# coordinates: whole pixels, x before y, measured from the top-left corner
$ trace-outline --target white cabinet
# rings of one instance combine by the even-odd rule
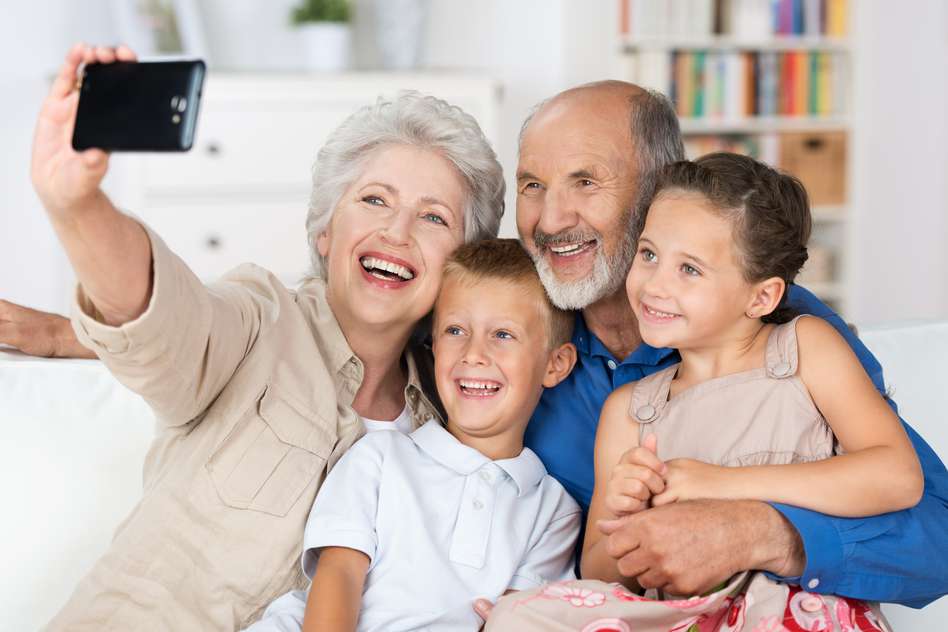
[[[295,285],[310,266],[305,232],[305,220],[311,184],[311,170],[317,151],[331,131],[357,108],[372,103],[381,95],[391,96],[406,88],[443,98],[476,118],[495,147],[500,94],[499,83],[488,78],[435,74],[399,74],[355,73],[334,75],[288,75],[210,74],[206,80],[194,148],[186,154],[115,155],[107,187],[115,203],[150,224],[202,279],[211,280],[242,262],[252,261],[274,272],[289,286]]]

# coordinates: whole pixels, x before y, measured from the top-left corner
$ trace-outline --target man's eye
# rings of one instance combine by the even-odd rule
[[[369,195],[362,198],[362,201],[372,205],[383,206],[385,205],[385,201],[381,197],[373,195]]]
[[[582,186],[591,186],[594,184],[592,180],[586,179],[582,179],[579,181]]]
[[[457,336],[462,334],[461,328],[454,326],[449,326],[445,328],[445,333],[450,336]]]
[[[443,217],[435,213],[427,213],[422,217],[430,222],[447,226],[447,222],[445,221]]]
[[[696,268],[688,264],[683,264],[680,269],[686,274],[692,276],[700,276],[701,272]]]
[[[541,189],[541,187],[540,183],[534,182],[528,182],[523,186],[523,190],[525,191],[532,190],[537,190]]]

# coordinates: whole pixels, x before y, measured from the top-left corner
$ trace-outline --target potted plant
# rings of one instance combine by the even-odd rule
[[[302,40],[305,64],[307,68],[326,71],[345,70],[349,65],[350,43],[351,36],[349,23],[350,9],[348,0],[304,0],[291,12],[291,21],[299,30]]]

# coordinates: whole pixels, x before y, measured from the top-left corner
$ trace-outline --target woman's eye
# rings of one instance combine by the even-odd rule
[[[654,252],[648,249],[642,249],[640,252],[643,260],[649,262],[653,262],[658,259]]]
[[[700,271],[696,268],[688,264],[682,264],[681,270],[686,274],[692,276],[700,276]]]
[[[461,328],[454,326],[449,326],[445,328],[445,333],[450,336],[457,336],[462,334]]]
[[[447,226],[447,222],[445,221],[443,217],[435,213],[426,213],[423,217],[428,221],[434,223],[442,225]]]
[[[513,335],[509,332],[504,330],[498,330],[495,335],[497,338],[504,339],[513,339]]]
[[[362,198],[362,201],[372,205],[383,206],[385,205],[385,201],[381,197],[373,195],[369,195]]]

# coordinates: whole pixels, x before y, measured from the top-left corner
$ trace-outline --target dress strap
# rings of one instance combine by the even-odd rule
[[[680,363],[657,372],[638,381],[635,386],[630,401],[629,415],[640,424],[650,424],[658,419],[667,402],[671,385]]]
[[[769,335],[766,352],[766,366],[768,375],[773,378],[778,379],[788,378],[796,374],[798,367],[798,348],[796,330],[796,324],[803,314],[786,323],[775,326]]]

